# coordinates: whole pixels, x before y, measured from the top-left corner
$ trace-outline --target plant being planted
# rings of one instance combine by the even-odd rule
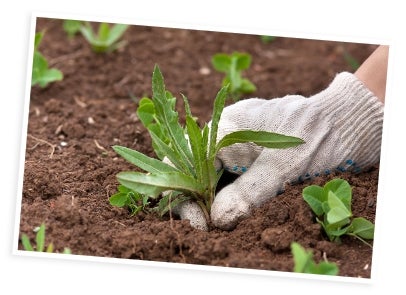
[[[361,217],[353,218],[351,208],[352,192],[351,187],[347,181],[342,179],[337,178],[326,183],[323,187],[316,185],[309,186],[303,189],[303,197],[315,214],[317,222],[322,225],[330,241],[340,242],[340,236],[347,235],[353,236],[359,239],[363,242],[369,245],[364,239],[373,239],[374,235],[374,225],[369,221]]]
[[[248,94],[253,92],[256,90],[256,86],[252,82],[247,79],[242,77],[242,71],[247,69],[250,67],[252,58],[250,54],[244,53],[235,52],[229,55],[221,53],[215,54],[212,58],[212,64],[215,69],[220,72],[224,72],[226,76],[225,77],[222,82],[223,86],[229,85],[229,91],[230,95],[234,101],[238,101],[243,94]]]
[[[31,86],[39,85],[40,87],[45,88],[49,83],[62,80],[63,79],[63,75],[61,71],[57,69],[53,68],[49,68],[47,59],[43,56],[39,50],[39,46],[43,38],[44,33],[39,32],[35,34],[34,49],[33,64],[32,71]]]
[[[336,264],[327,261],[323,261],[318,264],[313,260],[313,255],[312,251],[307,251],[299,244],[294,241],[291,245],[291,250],[293,255],[294,261],[294,272],[299,273],[317,274],[328,275],[338,275],[339,270]]]
[[[116,24],[111,27],[106,23],[100,23],[98,29],[97,33],[94,32],[90,22],[86,22],[80,26],[80,31],[84,37],[90,44],[94,52],[101,53],[111,52],[121,47],[125,44],[125,40],[119,42],[119,40],[127,29],[129,25],[121,24]]]
[[[121,172],[117,174],[117,178],[121,185],[132,191],[151,198],[157,198],[161,193],[169,191],[159,202],[158,209],[164,212],[178,203],[188,200],[194,200],[202,209],[208,220],[211,206],[214,199],[216,187],[222,171],[216,171],[215,158],[218,151],[227,146],[237,143],[251,142],[269,148],[283,148],[294,147],[304,142],[299,138],[268,132],[247,130],[235,132],[227,135],[216,143],[219,120],[224,107],[227,94],[227,86],[222,87],[215,99],[211,125],[207,124],[201,129],[191,113],[187,98],[183,96],[186,113],[186,127],[181,127],[178,114],[174,109],[173,97],[165,88],[163,77],[158,67],[155,66],[152,78],[153,97],[151,101],[153,105],[150,109],[154,123],[160,127],[148,129],[157,154],[163,155],[170,163],[149,157],[137,151],[121,146],[113,146],[114,150],[125,159],[146,172]],[[158,133],[157,129],[163,131]]]
[[[27,251],[31,251],[42,252],[52,253],[54,249],[53,243],[48,244],[48,245],[45,249],[45,225],[43,222],[36,230],[36,247],[34,248],[31,243],[29,238],[26,234],[22,234],[21,239],[22,244],[24,249]],[[71,254],[71,250],[68,248],[64,248],[63,254]]]

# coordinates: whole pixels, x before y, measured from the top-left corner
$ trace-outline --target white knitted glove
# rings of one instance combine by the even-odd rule
[[[280,149],[261,148],[252,144],[237,144],[221,149],[217,156],[218,165],[231,172],[242,174],[233,183],[223,188],[216,196],[211,209],[211,220],[216,227],[226,230],[233,229],[241,219],[248,217],[252,209],[259,206],[282,191],[285,183],[327,174],[334,170],[358,172],[367,167],[379,162],[383,119],[383,104],[352,74],[344,72],[337,75],[332,83],[323,91],[308,98],[297,95],[293,95],[269,100],[253,98],[240,101],[224,109],[219,125],[218,140],[230,132],[247,129],[268,131],[301,138],[306,142],[294,148]],[[196,204],[188,202],[178,207],[177,211],[183,219],[190,219],[192,226],[207,230],[203,214]]]

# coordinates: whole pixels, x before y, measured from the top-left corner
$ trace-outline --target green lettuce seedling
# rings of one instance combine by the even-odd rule
[[[83,22],[79,20],[72,20],[68,19],[63,21],[63,28],[64,30],[67,34],[69,38],[73,38],[77,33],[79,33],[81,28],[83,24]]]
[[[361,217],[353,218],[351,208],[352,192],[351,187],[347,181],[342,179],[337,178],[326,183],[323,187],[316,185],[312,185],[304,188],[302,193],[304,199],[315,213],[317,222],[322,225],[330,241],[340,242],[340,237],[343,235],[348,235],[353,236],[359,239],[363,242],[369,245],[364,239],[373,239],[374,235],[374,225],[369,221]]]
[[[85,39],[89,42],[94,52],[101,53],[111,52],[121,47],[125,44],[125,40],[119,42],[119,40],[127,29],[129,25],[121,24],[116,24],[111,27],[106,23],[100,23],[97,33],[94,32],[90,22],[86,22],[81,26],[80,30]]]
[[[43,252],[51,253],[55,250],[54,249],[53,243],[48,244],[48,245],[45,249],[45,225],[43,222],[38,229],[37,227],[36,240],[36,247],[34,248],[31,243],[29,238],[26,234],[22,234],[21,239],[21,240],[23,247],[26,251],[30,251]],[[64,248],[63,254],[71,254],[71,250],[68,248]]]
[[[41,54],[39,50],[39,46],[43,38],[44,34],[40,32],[35,34],[34,49],[33,64],[32,71],[31,86],[39,85],[41,88],[45,88],[48,84],[55,81],[59,81],[63,79],[63,75],[61,71],[57,69],[48,67],[48,62],[45,57]]]
[[[232,144],[250,142],[269,148],[283,148],[294,147],[304,142],[298,138],[269,132],[248,130],[232,132],[216,143],[219,120],[224,107],[227,94],[227,86],[221,88],[216,97],[212,116],[211,127],[207,124],[200,128],[191,113],[187,98],[183,96],[186,113],[186,127],[181,127],[178,114],[174,109],[173,97],[166,91],[162,74],[156,65],[152,77],[153,98],[145,104],[152,102],[155,122],[160,124],[159,128],[149,128],[148,130],[157,154],[165,155],[165,160],[161,160],[149,157],[137,151],[121,146],[113,146],[114,150],[126,160],[145,171],[146,173],[133,171],[121,172],[116,175],[120,184],[128,189],[150,198],[156,198],[163,192],[171,192],[161,199],[159,206],[160,210],[168,210],[169,205],[187,200],[195,200],[205,212],[208,222],[210,209],[213,201],[217,184],[222,172],[215,169],[215,156],[219,150]],[[160,136],[156,132],[160,132],[165,136]]]
[[[221,53],[215,54],[212,58],[212,65],[217,71],[225,73],[225,77],[222,82],[223,86],[229,85],[229,91],[230,95],[234,101],[238,101],[243,94],[248,94],[253,92],[256,90],[256,86],[252,82],[247,79],[242,77],[242,71],[247,69],[250,67],[252,58],[250,54],[244,53],[235,52],[229,55]]]
[[[307,251],[299,244],[294,241],[291,245],[291,250],[293,255],[294,263],[294,272],[299,273],[317,274],[328,275],[338,275],[339,270],[336,264],[327,261],[323,261],[318,264],[313,260],[313,254],[311,250]]]

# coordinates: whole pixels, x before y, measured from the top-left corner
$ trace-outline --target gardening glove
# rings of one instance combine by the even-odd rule
[[[217,141],[230,132],[247,129],[268,131],[301,138],[306,142],[293,148],[281,149],[262,148],[249,143],[231,145],[219,151],[216,165],[236,174],[242,174],[236,180],[217,193],[211,209],[211,220],[216,227],[226,230],[232,230],[239,221],[249,216],[252,209],[259,206],[282,191],[285,184],[303,180],[337,171],[349,171],[358,172],[379,162],[383,119],[383,104],[352,74],[344,72],[337,75],[331,84],[323,91],[313,96],[307,97],[292,95],[270,100],[254,98],[240,101],[224,109],[219,126]]]

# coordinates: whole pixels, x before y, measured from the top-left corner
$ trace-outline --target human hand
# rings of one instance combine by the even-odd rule
[[[311,97],[293,95],[269,100],[253,98],[240,101],[224,109],[219,125],[218,141],[227,134],[239,130],[263,130],[301,138],[306,142],[294,148],[282,149],[269,149],[250,144],[235,144],[219,151],[216,161],[217,166],[240,175],[236,180],[217,193],[211,209],[211,220],[216,227],[226,230],[231,230],[243,219],[249,216],[253,208],[259,206],[282,191],[285,183],[327,174],[334,170],[356,172],[379,161],[383,116],[383,104],[351,73],[340,73],[325,90]],[[175,212],[183,219],[189,219],[194,227],[206,230],[208,229],[204,215],[196,203],[186,202],[175,208]]]

